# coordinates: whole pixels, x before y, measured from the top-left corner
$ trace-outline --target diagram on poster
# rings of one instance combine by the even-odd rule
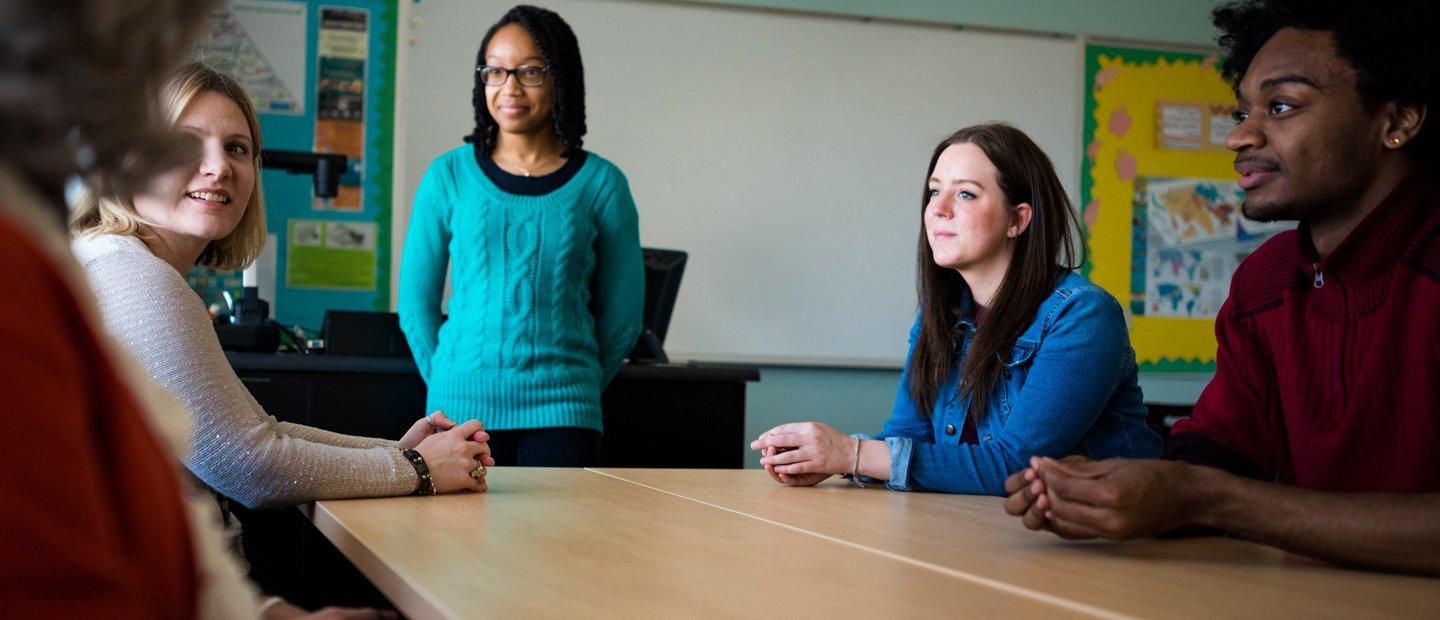
[[[304,114],[303,88],[305,83],[306,35],[307,6],[302,2],[258,1],[237,1],[229,3],[211,15],[208,29],[202,36],[198,49],[198,57],[239,82],[252,99],[258,112],[298,116]]]

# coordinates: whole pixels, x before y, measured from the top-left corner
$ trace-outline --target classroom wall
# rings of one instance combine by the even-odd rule
[[[1212,0],[796,0],[707,0],[700,3],[925,22],[931,22],[1034,32],[1049,32],[1069,35],[1079,33],[1094,37],[1207,46],[1213,46],[1215,32],[1208,19],[1210,11],[1218,3]],[[695,0],[668,0],[672,2],[695,2]]]
[[[1211,0],[1010,0],[1003,3],[985,0],[927,0],[898,2],[891,0],[715,0],[708,3],[758,8],[959,24],[992,28],[1084,34],[1090,37],[1208,46],[1212,46],[1215,32],[1207,17],[1217,3]],[[848,432],[877,432],[889,414],[899,381],[900,370],[793,366],[761,366],[761,382],[750,385],[747,395],[746,441],[776,425],[797,420],[819,420]],[[1149,403],[1192,404],[1210,377],[1186,375],[1141,376],[1141,384]],[[758,455],[746,450],[746,467],[758,467]]]
[[[838,368],[779,366],[760,366],[761,382],[749,384],[746,401],[745,444],[766,430],[785,423],[800,421],[818,421],[827,423],[846,433],[877,433],[889,415],[899,385],[900,371],[892,369]],[[1209,378],[1179,375],[1167,376],[1141,376],[1141,386],[1148,403],[1192,405]],[[758,455],[742,444],[746,468],[759,468]]]
[[[1207,16],[1215,4],[1213,0],[1009,0],[1003,3],[986,0],[716,0],[700,2],[689,0],[652,0],[657,4],[695,4],[730,5],[760,10],[841,15],[1059,34],[1194,46],[1213,46],[1213,30]],[[761,365],[761,382],[751,384],[747,394],[746,441],[773,426],[790,421],[817,420],[832,424],[846,432],[877,432],[888,415],[898,386],[899,369]],[[1142,376],[1141,383],[1149,402],[1192,404],[1209,377],[1183,376]],[[403,94],[426,86],[407,82],[403,68],[397,90]],[[747,467],[758,467],[758,457],[743,447]],[[400,1],[401,23],[406,23],[410,2]],[[404,127],[397,142],[397,160],[403,160]],[[400,64],[406,63],[407,46],[400,45]],[[395,255],[399,256],[402,239],[396,238]],[[403,187],[406,181],[397,178],[395,187]],[[409,212],[397,206],[396,216]],[[397,202],[410,199],[397,196]]]
[[[1000,118],[1019,126],[1050,155],[1073,200],[1079,197],[1081,50],[1074,38],[732,7],[628,0],[546,0],[577,30],[586,56],[587,148],[613,162],[626,174],[638,208],[642,244],[689,252],[683,286],[665,344],[672,357],[741,363],[899,366],[914,310],[913,267],[920,177],[936,141],[958,127]],[[413,193],[434,155],[453,149],[475,121],[470,106],[476,47],[485,28],[512,0],[477,0],[470,2],[421,2],[407,74],[413,84],[401,122],[407,126],[404,194]]]

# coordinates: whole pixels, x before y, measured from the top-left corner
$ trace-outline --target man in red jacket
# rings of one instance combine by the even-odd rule
[[[1222,69],[1238,94],[1237,124],[1226,139],[1246,194],[1243,212],[1255,220],[1299,220],[1299,229],[1273,237],[1240,266],[1216,323],[1217,371],[1188,418],[1176,424],[1166,460],[1039,460],[1007,481],[1006,510],[1032,529],[1046,529],[1064,537],[1125,539],[1190,528],[1211,529],[1338,563],[1413,572],[1440,573],[1440,191],[1435,184],[1437,131],[1425,123],[1440,86],[1440,58],[1433,36],[1440,14],[1425,1],[1252,0],[1218,7],[1213,15],[1228,57]]]

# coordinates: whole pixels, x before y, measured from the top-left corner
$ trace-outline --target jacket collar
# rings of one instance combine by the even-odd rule
[[[1315,272],[1319,269],[1326,281],[1337,278],[1342,281],[1354,307],[1365,314],[1381,305],[1390,289],[1390,274],[1402,257],[1414,254],[1428,236],[1427,232],[1440,220],[1440,192],[1421,170],[1416,170],[1402,181],[1323,259],[1315,252],[1315,243],[1310,235],[1310,227],[1302,223],[1296,233],[1296,266],[1309,288],[1319,282]]]
[[[1298,256],[1301,270],[1311,274],[1317,264],[1327,276],[1336,275],[1345,280],[1347,287],[1371,282],[1383,277],[1408,250],[1419,240],[1428,222],[1440,214],[1436,204],[1436,188],[1423,173],[1418,171],[1409,175],[1336,246],[1329,256],[1321,259],[1315,249],[1309,226],[1302,223],[1298,228]]]

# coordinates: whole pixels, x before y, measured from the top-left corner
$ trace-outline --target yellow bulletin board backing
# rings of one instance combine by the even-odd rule
[[[1293,225],[1262,224],[1246,220],[1239,214],[1243,193],[1238,189],[1232,154],[1224,148],[1224,138],[1233,125],[1234,93],[1221,77],[1217,55],[1087,44],[1085,50],[1085,87],[1081,194],[1090,255],[1082,273],[1120,299],[1131,315],[1130,336],[1141,372],[1211,373],[1215,367],[1214,316],[1228,294],[1230,276],[1241,260],[1272,234]]]

